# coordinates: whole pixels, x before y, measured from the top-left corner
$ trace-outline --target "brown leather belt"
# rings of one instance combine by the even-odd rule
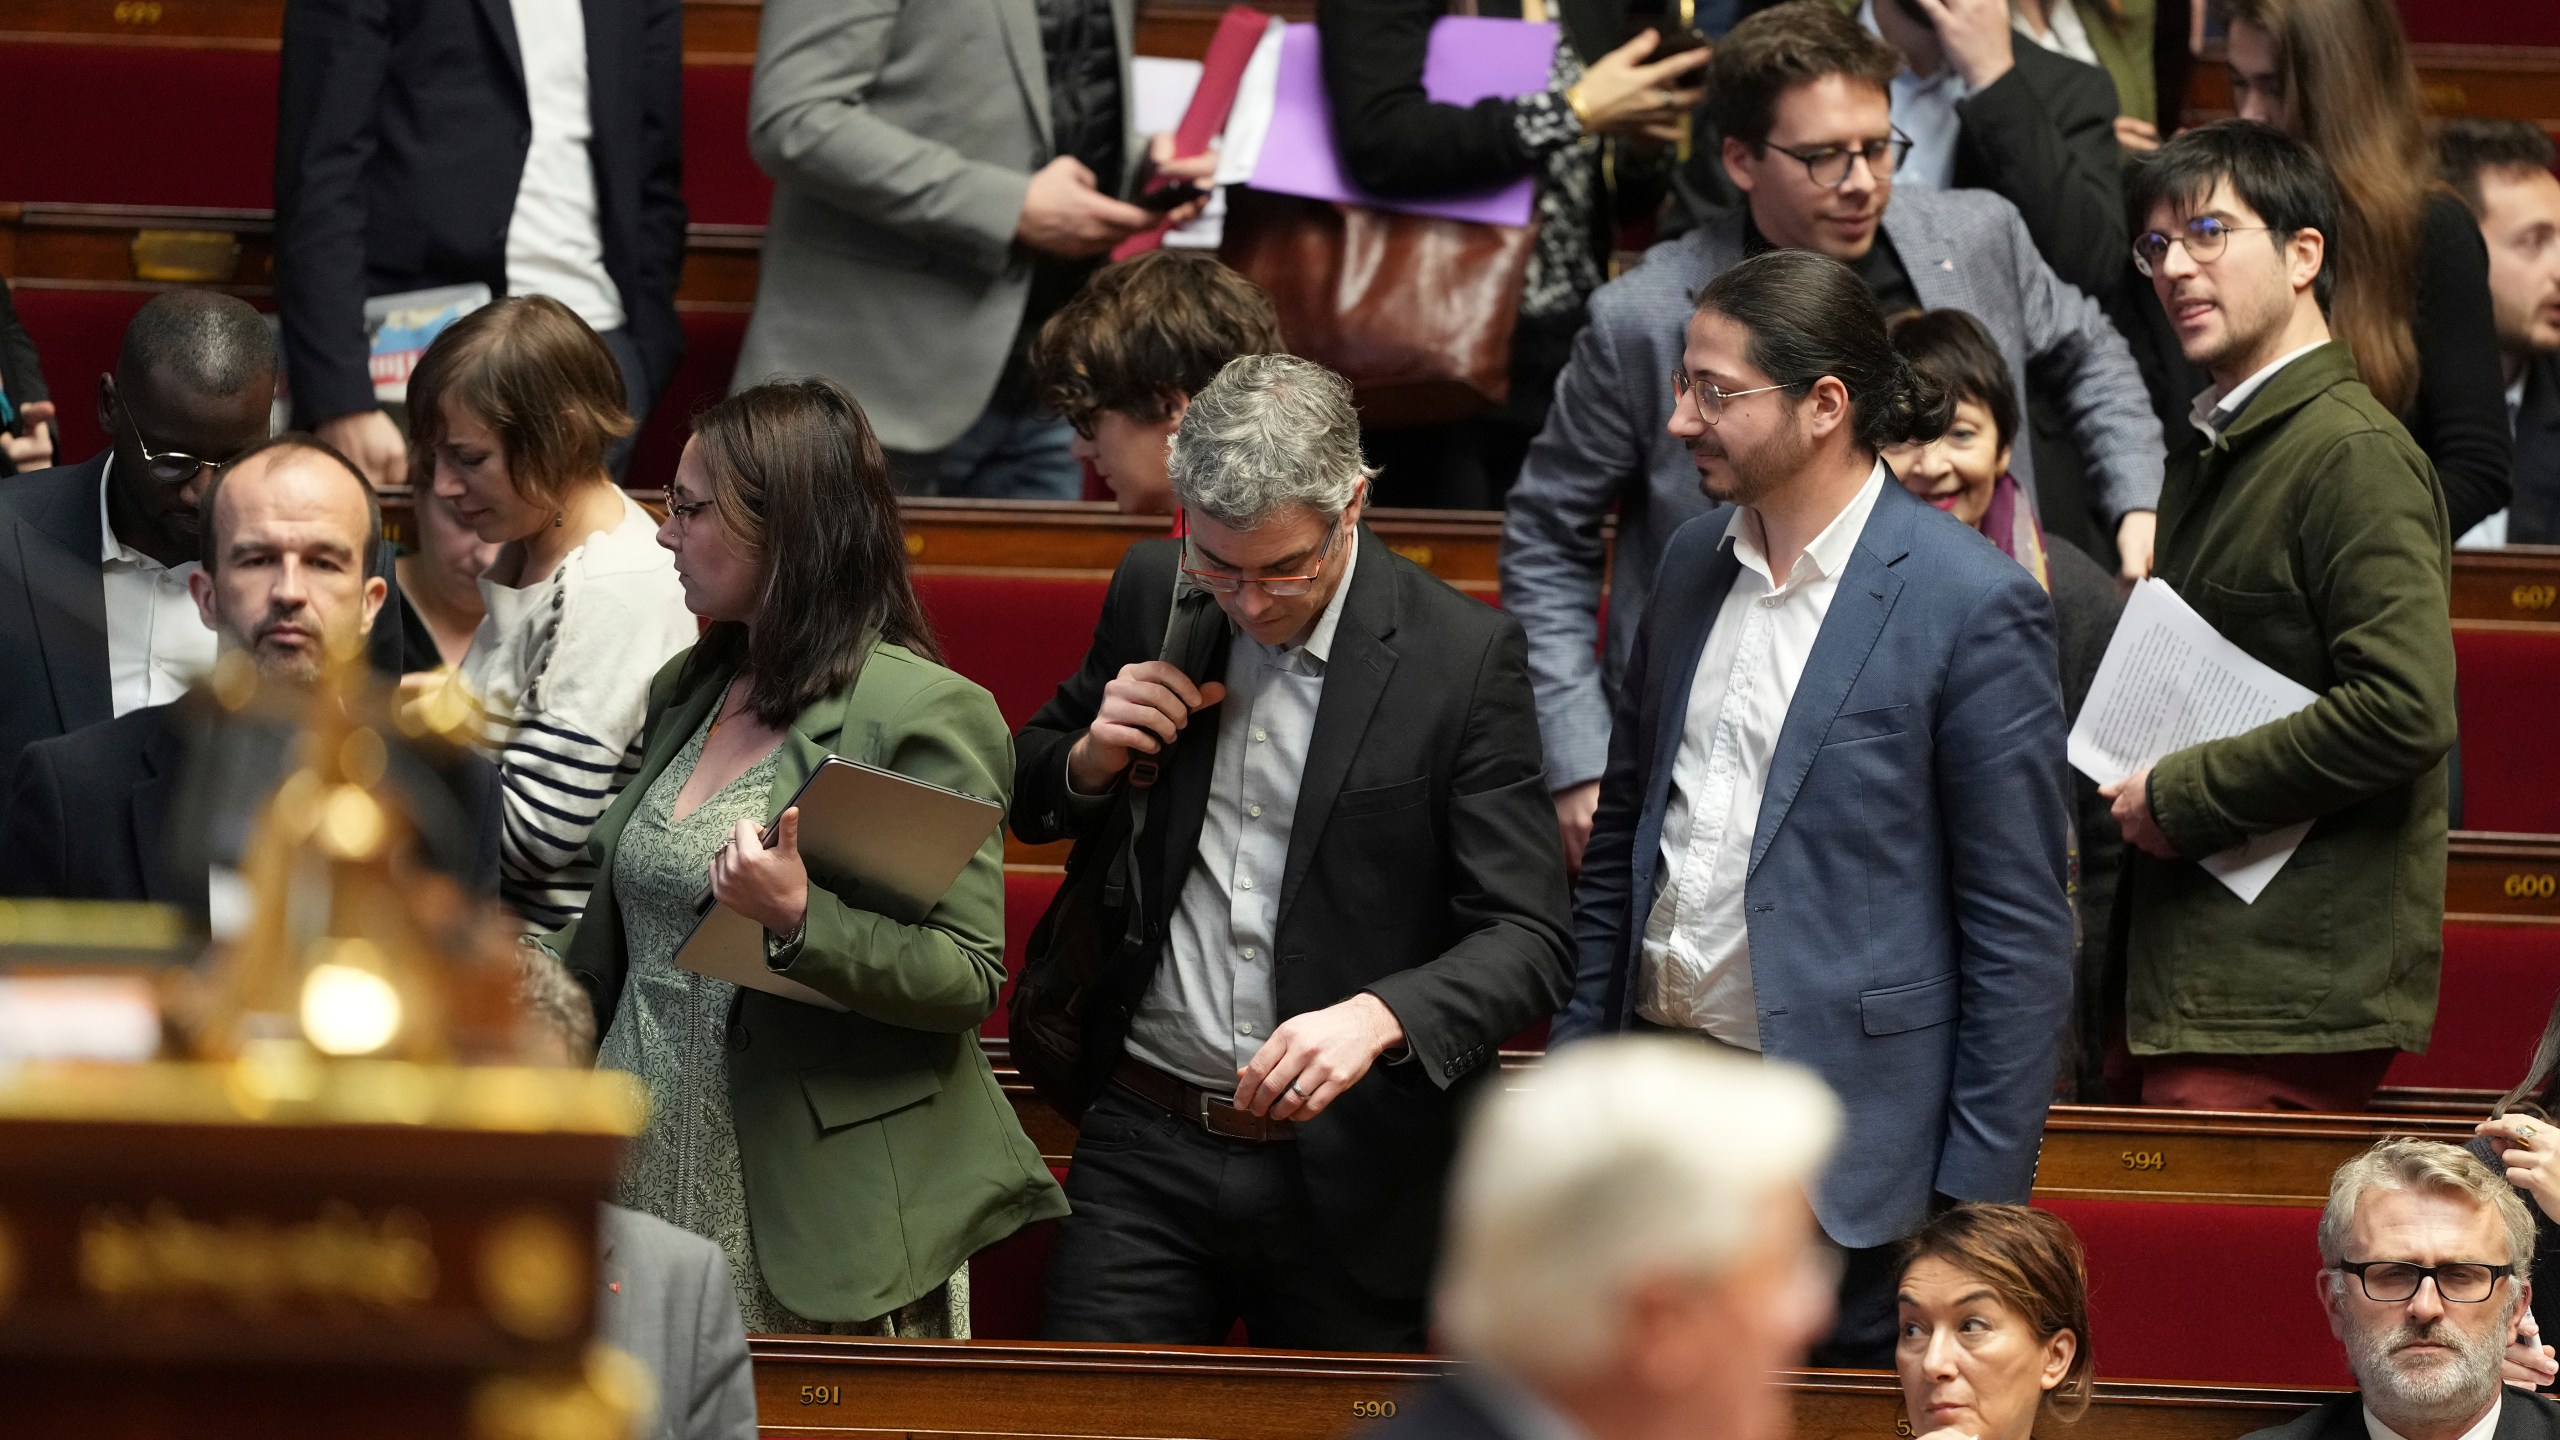
[[[1113,1083],[1142,1100],[1198,1127],[1211,1136],[1257,1143],[1273,1143],[1295,1140],[1295,1123],[1252,1114],[1233,1106],[1231,1093],[1225,1095],[1203,1089],[1134,1059],[1123,1058],[1113,1074]]]

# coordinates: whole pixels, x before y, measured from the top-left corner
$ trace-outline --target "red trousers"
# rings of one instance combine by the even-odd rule
[[[2319,1054],[2227,1055],[2191,1054],[2133,1057],[2139,1070],[2141,1103],[2146,1106],[2207,1110],[2289,1110],[2356,1114],[2366,1110],[2397,1050],[2379,1049]]]

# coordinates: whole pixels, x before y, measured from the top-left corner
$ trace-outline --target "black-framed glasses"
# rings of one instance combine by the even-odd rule
[[[1200,553],[1188,531],[1187,516],[1177,510],[1176,533],[1184,541],[1180,570],[1201,588],[1216,594],[1236,594],[1246,585],[1260,586],[1266,595],[1279,599],[1306,596],[1320,579],[1337,540],[1345,528],[1337,517],[1318,553],[1314,568],[1304,575],[1249,577],[1232,570],[1203,568],[1196,563]],[[1365,480],[1354,492],[1354,501],[1365,489]]]
[[[1675,407],[1684,400],[1693,402],[1701,419],[1711,426],[1720,423],[1724,405],[1728,400],[1789,388],[1784,383],[1728,392],[1722,390],[1711,382],[1691,375],[1684,369],[1675,369],[1670,375],[1675,397]]]
[[[2414,1298],[2423,1282],[2432,1278],[2442,1299],[2455,1303],[2478,1303],[2489,1299],[2500,1279],[2514,1275],[2514,1265],[2471,1262],[2453,1262],[2432,1266],[2390,1261],[2362,1262],[2340,1261],[2334,1268],[2355,1276],[2368,1299],[2382,1303],[2401,1303]]]
[[[2138,271],[2148,278],[2165,257],[2172,242],[2182,245],[2191,259],[2200,264],[2214,261],[2225,251],[2230,235],[2245,231],[2270,231],[2275,227],[2234,225],[2215,216],[2207,215],[2193,218],[2175,234],[2154,230],[2137,236],[2131,244]]]
[[[1915,143],[1896,127],[1889,138],[1872,139],[1856,145],[1833,145],[1801,149],[1765,142],[1766,148],[1785,154],[1805,165],[1810,181],[1823,188],[1836,189],[1846,183],[1857,159],[1863,158],[1877,180],[1892,177]]]
[[[155,482],[165,487],[182,486],[207,469],[218,469],[237,455],[217,459],[201,457],[177,450],[154,450],[141,433],[128,408],[120,402],[113,406],[144,461],[146,471]]]

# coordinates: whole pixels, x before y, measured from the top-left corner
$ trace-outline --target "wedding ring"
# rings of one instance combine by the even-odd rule
[[[2534,1142],[2535,1128],[2529,1121],[2520,1125],[2519,1130],[2519,1139],[2525,1144],[2529,1146]]]
[[[1306,1092],[1303,1091],[1293,1083],[1286,1087],[1288,1093],[1302,1099],[1307,1098]]]
[[[1667,110],[1674,105],[1673,93],[1666,89],[1658,89],[1655,93],[1656,105]]]

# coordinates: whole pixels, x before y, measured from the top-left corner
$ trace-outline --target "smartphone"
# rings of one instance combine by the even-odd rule
[[[1195,182],[1186,180],[1173,182],[1152,190],[1143,191],[1132,202],[1141,208],[1157,214],[1164,214],[1203,197],[1207,192]]]
[[[1656,47],[1647,58],[1649,62],[1658,62],[1709,46],[1711,43],[1707,36],[1694,29],[1683,26],[1663,26],[1660,30]]]

